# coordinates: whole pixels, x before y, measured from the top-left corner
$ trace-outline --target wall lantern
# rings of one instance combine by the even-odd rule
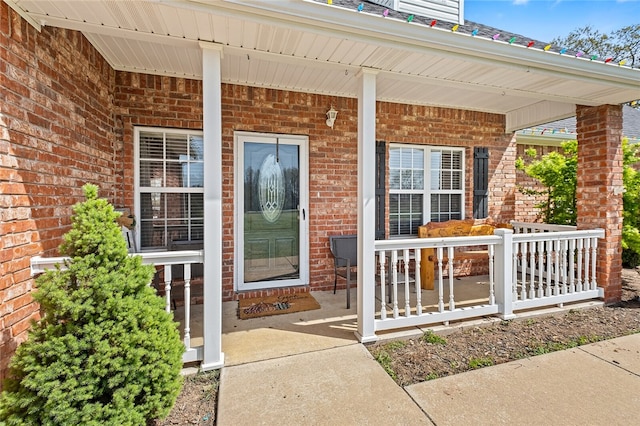
[[[331,105],[331,108],[326,114],[327,117],[326,124],[333,129],[335,120],[337,116],[338,112]]]

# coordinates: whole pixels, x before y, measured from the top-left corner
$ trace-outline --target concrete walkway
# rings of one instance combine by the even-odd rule
[[[217,414],[217,425],[355,425],[378,424],[411,425],[427,424],[446,425],[621,425],[638,424],[640,416],[640,334],[616,339],[482,369],[401,388],[382,369],[363,346],[357,343],[227,367],[222,369]]]

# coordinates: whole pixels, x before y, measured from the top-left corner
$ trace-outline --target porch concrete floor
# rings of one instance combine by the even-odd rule
[[[351,288],[351,308],[346,310],[346,296],[344,288],[334,295],[332,291],[311,292],[322,308],[315,310],[242,320],[237,315],[238,301],[223,302],[222,323],[222,349],[225,355],[225,365],[230,366],[350,345],[358,341],[354,333],[357,329],[357,289]],[[489,290],[488,276],[475,276],[455,279],[454,288],[456,306],[487,303]],[[203,305],[191,305],[191,346],[202,345],[202,327]],[[390,332],[381,332],[376,334],[382,339],[420,335],[428,328],[435,329],[451,329],[452,327],[443,327],[441,323],[420,327],[416,327]],[[437,290],[422,290],[421,297],[425,312],[437,310],[438,296]],[[398,286],[400,314],[403,314],[404,298],[404,284]],[[173,312],[177,321],[183,322],[184,316],[183,307],[179,307]],[[443,299],[448,309],[448,284],[445,279]],[[413,283],[410,288],[411,305],[415,306],[416,293]],[[379,316],[380,302],[380,286],[377,286],[376,310]],[[495,319],[480,319],[481,322],[491,322]],[[181,332],[185,327],[181,324]]]

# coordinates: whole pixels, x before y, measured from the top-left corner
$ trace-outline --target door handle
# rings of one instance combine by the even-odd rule
[[[302,212],[303,220],[306,220],[305,210],[303,207]]]

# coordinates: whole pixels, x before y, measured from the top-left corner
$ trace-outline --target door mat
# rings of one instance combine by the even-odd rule
[[[319,303],[308,293],[302,293],[283,295],[277,295],[243,299],[239,300],[239,318],[244,319],[283,314],[319,309],[320,307]]]

